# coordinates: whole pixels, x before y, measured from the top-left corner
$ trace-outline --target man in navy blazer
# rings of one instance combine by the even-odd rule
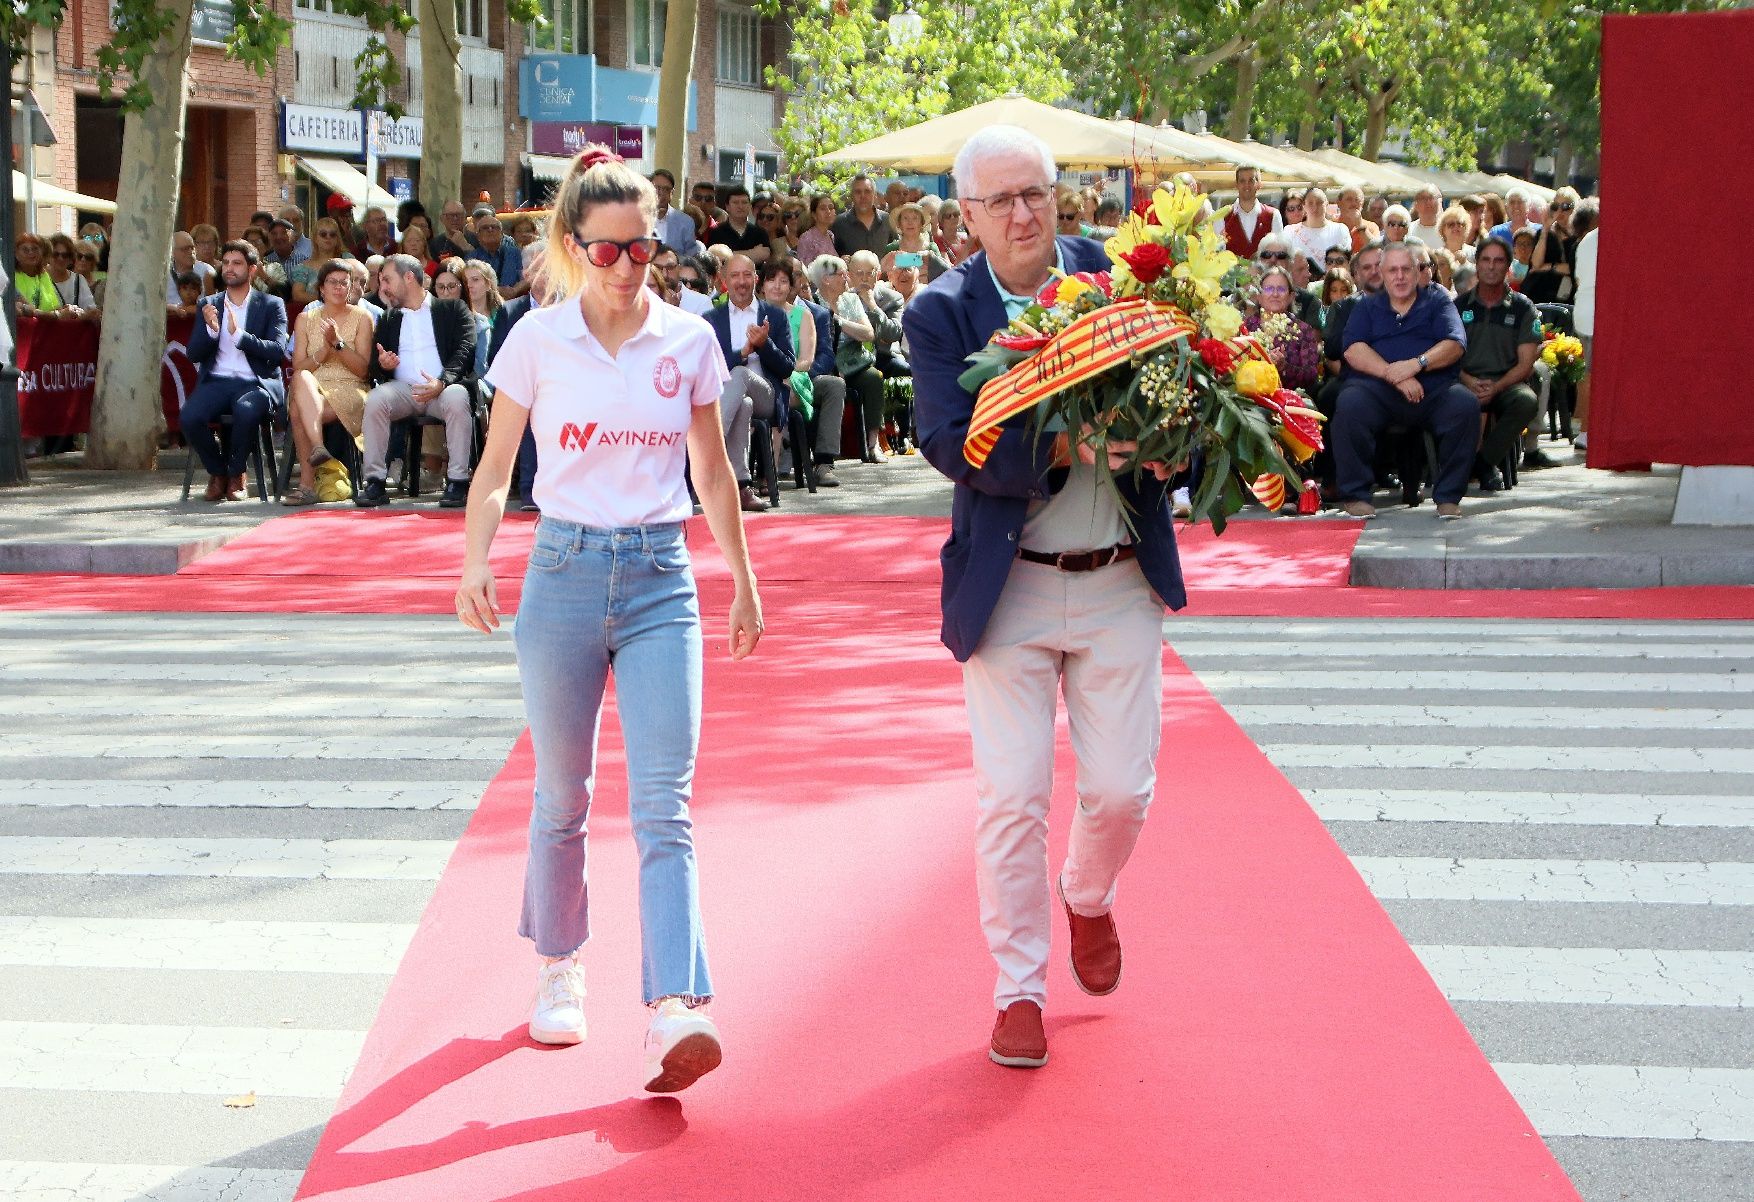
[[[903,316],[914,376],[916,420],[924,456],[955,483],[951,537],[942,550],[943,640],[963,666],[976,773],[978,877],[983,928],[998,969],[990,1058],[1003,1066],[1038,1067],[1048,1059],[1043,1023],[1052,905],[1047,874],[1047,820],[1053,768],[1057,695],[1064,690],[1077,768],[1078,797],[1067,857],[1054,886],[1068,917],[1073,978],[1085,992],[1101,996],[1118,987],[1122,955],[1111,911],[1119,874],[1136,842],[1153,794],[1161,721],[1163,607],[1186,603],[1164,483],[1155,473],[1119,480],[1125,512],[1099,482],[1092,451],[1067,430],[1034,430],[1029,414],[1011,420],[978,470],[964,458],[964,440],[977,399],[957,384],[969,356],[1023,309],[1053,274],[1107,269],[1104,248],[1091,240],[1053,235],[1055,166],[1049,147],[1026,130],[998,125],[978,132],[958,154],[954,171],[965,220],[984,249],[916,295]]]
[[[288,358],[286,311],[282,301],[250,286],[260,263],[258,251],[246,240],[225,243],[219,272],[225,290],[202,300],[186,354],[198,369],[198,382],[179,413],[184,440],[210,473],[205,501],[240,500],[244,489],[244,472],[250,450],[257,445],[259,424],[286,401],[282,367]],[[229,412],[232,420],[228,457],[223,451],[211,424]]]
[[[788,318],[781,309],[756,297],[757,268],[748,256],[737,254],[725,266],[727,300],[705,316],[716,335],[731,375],[721,395],[721,418],[725,431],[727,452],[739,482],[741,508],[747,512],[764,512],[769,505],[752,490],[749,465],[751,418],[764,418],[780,431],[787,397],[787,382],[796,365]]]

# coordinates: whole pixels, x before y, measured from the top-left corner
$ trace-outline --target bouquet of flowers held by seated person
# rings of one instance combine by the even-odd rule
[[[1574,385],[1582,380],[1587,370],[1582,342],[1578,338],[1549,329],[1545,336],[1540,358],[1561,380]]]
[[[1113,267],[1103,273],[1056,274],[1030,307],[971,357],[959,383],[978,397],[963,449],[966,459],[978,468],[998,441],[1001,425],[1028,412],[1039,431],[1058,418],[1074,440],[1081,439],[1094,450],[1100,480],[1116,488],[1106,449],[1113,443],[1135,443],[1119,472],[1141,473],[1154,464],[1178,465],[1200,456],[1203,472],[1191,496],[1190,520],[1208,520],[1218,533],[1252,492],[1276,510],[1286,492],[1306,487],[1295,467],[1321,449],[1320,414],[1297,393],[1283,389],[1267,349],[1257,337],[1243,331],[1243,315],[1222,297],[1245,282],[1247,266],[1224,247],[1216,226],[1225,213],[1202,222],[1202,197],[1180,184],[1157,189],[1105,244]]]

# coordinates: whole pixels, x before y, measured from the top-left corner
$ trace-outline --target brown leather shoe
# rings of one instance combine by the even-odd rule
[[[225,499],[227,479],[223,476],[217,475],[210,475],[206,489],[203,495],[203,500],[209,503],[218,503]]]
[[[1113,992],[1118,986],[1122,965],[1121,949],[1112,913],[1093,918],[1077,915],[1065,901],[1062,882],[1056,877],[1056,889],[1066,913],[1070,932],[1069,964],[1075,981],[1082,991],[1093,996],[1104,996]]]
[[[1039,1068],[1047,1063],[1048,1056],[1041,1007],[1033,1001],[1019,1000],[999,1013],[992,1033],[989,1056],[992,1061],[1003,1066],[1025,1068]]]
[[[229,478],[226,499],[230,501],[239,501],[244,499],[247,493],[245,475],[239,474]]]
[[[770,507],[768,502],[756,495],[752,484],[746,483],[740,486],[739,495],[740,507],[743,512],[758,513],[767,511]]]

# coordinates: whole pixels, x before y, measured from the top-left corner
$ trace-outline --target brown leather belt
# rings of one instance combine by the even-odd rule
[[[1136,554],[1136,546],[1132,544],[1119,544],[1096,550],[1076,552],[1048,553],[1020,549],[1017,556],[1026,561],[1055,567],[1062,571],[1073,572],[1087,572],[1134,558]]]

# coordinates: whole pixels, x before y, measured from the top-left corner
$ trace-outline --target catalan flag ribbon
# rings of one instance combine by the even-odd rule
[[[965,440],[964,458],[976,468],[983,466],[1000,436],[1003,422],[1032,408],[1049,397],[1100,376],[1135,355],[1146,354],[1174,340],[1197,334],[1198,324],[1177,306],[1133,298],[1106,305],[1077,319],[1027,360],[982,385]]]

